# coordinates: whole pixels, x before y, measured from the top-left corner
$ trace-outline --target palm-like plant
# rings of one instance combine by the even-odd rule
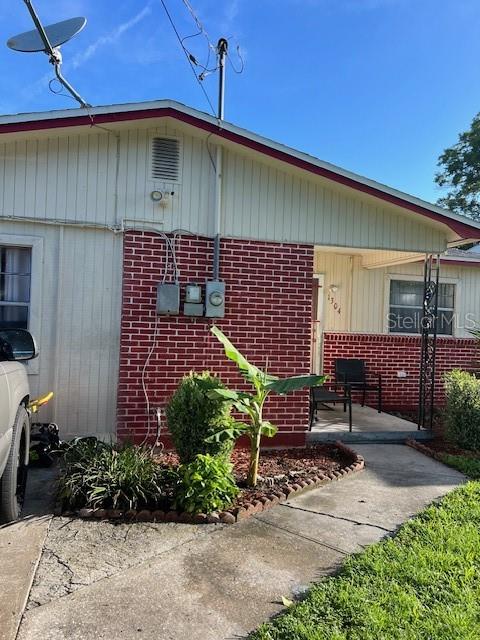
[[[224,388],[219,388],[209,391],[210,396],[221,397],[241,413],[248,416],[250,422],[235,422],[229,427],[214,434],[208,440],[235,439],[245,434],[249,437],[251,445],[251,451],[247,485],[254,487],[257,483],[261,436],[273,437],[277,431],[277,427],[263,419],[263,407],[270,393],[285,394],[304,388],[321,385],[325,380],[325,376],[314,375],[279,378],[261,370],[247,360],[217,326],[212,326],[211,331],[223,345],[226,356],[236,364],[244,378],[253,386],[253,392],[237,391]]]

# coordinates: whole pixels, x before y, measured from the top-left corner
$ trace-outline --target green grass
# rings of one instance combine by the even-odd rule
[[[465,457],[460,455],[442,454],[440,459],[443,463],[456,469],[473,479],[480,479],[480,458],[475,458]]]
[[[285,614],[264,625],[251,636],[251,640],[475,640],[480,639],[480,482],[472,481],[447,495],[440,503],[432,505],[402,527],[396,536],[369,547],[366,551],[349,557],[338,575],[324,580],[313,587],[303,601],[288,608]]]

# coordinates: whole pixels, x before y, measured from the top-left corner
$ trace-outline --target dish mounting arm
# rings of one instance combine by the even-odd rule
[[[80,105],[83,108],[87,108],[90,106],[70,84],[63,76],[61,72],[62,57],[58,48],[53,48],[33,5],[31,0],[24,0],[32,19],[45,47],[45,53],[48,55],[50,63],[54,66],[56,77],[61,84]]]

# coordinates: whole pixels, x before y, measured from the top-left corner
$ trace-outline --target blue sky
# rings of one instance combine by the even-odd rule
[[[479,54],[480,1],[476,0],[190,0],[214,43],[222,34],[230,38],[232,63],[238,64],[234,48],[239,44],[245,59],[245,71],[239,76],[228,67],[226,109],[227,120],[371,178],[434,202],[441,194],[433,180],[438,154],[453,142],[480,109]],[[159,0],[34,0],[44,23],[83,14],[89,19],[85,30],[63,48],[64,72],[75,87],[92,105],[171,98],[208,112],[209,107],[190,70],[167,21]],[[19,54],[0,46],[0,114],[76,106],[70,99],[50,94],[47,79],[52,75],[46,58],[40,54]],[[0,6],[0,41],[31,27],[31,21],[22,0],[10,0]],[[196,30],[182,0],[165,0],[183,37]],[[205,40],[198,38],[187,41],[196,55],[204,61],[207,51]],[[209,76],[203,83],[215,104],[216,76]]]

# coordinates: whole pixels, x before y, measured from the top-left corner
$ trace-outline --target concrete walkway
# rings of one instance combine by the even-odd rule
[[[18,522],[0,526],[0,640],[10,640],[16,637],[17,631],[27,600],[47,534],[54,502],[54,483],[55,471],[48,469],[31,469],[27,486],[27,498],[24,508],[24,518]]]
[[[309,492],[252,519],[234,526],[210,525],[199,527],[175,524],[153,524],[115,525],[55,518],[50,527],[28,607],[20,627],[19,640],[111,639],[218,640],[244,637],[259,624],[282,609],[281,598],[299,594],[314,581],[336,570],[347,555],[394,532],[403,521],[462,482],[464,476],[407,447],[399,445],[363,445],[355,448],[366,458],[367,468],[364,472]]]

